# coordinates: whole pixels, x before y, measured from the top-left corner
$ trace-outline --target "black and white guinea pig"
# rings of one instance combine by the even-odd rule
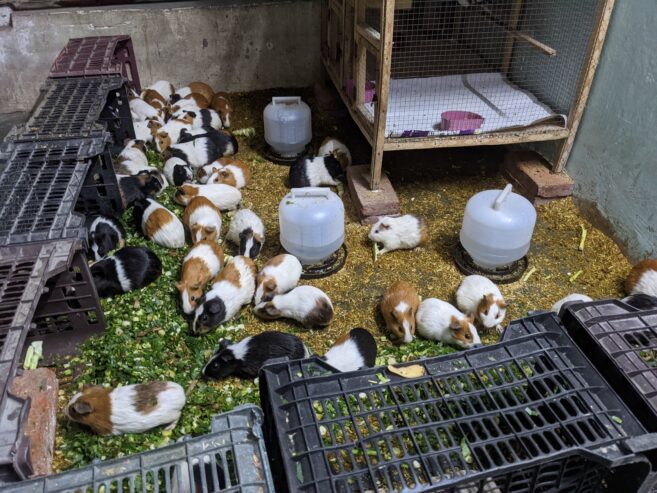
[[[114,254],[93,264],[90,269],[99,297],[108,297],[121,294],[147,286],[159,278],[162,271],[162,265],[160,260],[154,252],[144,247],[125,247]]]
[[[639,310],[650,310],[657,309],[657,297],[642,293],[638,293],[627,297],[622,300],[625,303]]]
[[[345,181],[345,171],[338,160],[332,155],[313,157],[306,156],[300,157],[290,168],[288,179],[288,184],[290,188],[317,187],[324,186],[336,186],[341,182]]]
[[[164,173],[168,182],[173,184],[173,186],[178,187],[187,182],[193,182],[193,172],[191,167],[186,162],[179,158],[173,157],[166,161],[164,168]]]
[[[123,248],[125,244],[126,231],[120,221],[116,218],[111,216],[97,215],[99,216],[92,216],[87,219],[88,231],[88,257],[97,261],[102,259],[111,251],[118,247]]]
[[[133,176],[123,175],[117,175],[119,189],[122,199],[124,207],[127,208],[139,200],[143,200],[148,196],[155,196],[161,192],[167,185],[163,175],[157,170],[144,170]]]
[[[161,159],[166,160],[172,157],[178,157],[195,168],[201,167],[214,161],[221,157],[236,154],[238,151],[238,143],[235,137],[230,132],[223,130],[216,130],[211,128],[202,133],[191,132],[182,132],[178,143],[170,146],[160,154]]]
[[[305,358],[309,356],[309,352],[301,340],[296,336],[276,331],[267,331],[256,335],[247,337],[234,344],[230,340],[222,339],[219,348],[204,368],[202,372],[205,377],[219,379],[234,375],[241,378],[254,378],[258,376],[258,372],[267,360],[283,357],[287,357],[292,360]]]
[[[265,230],[262,220],[253,212],[249,209],[240,209],[235,214],[229,226],[226,239],[232,242],[238,246],[238,254],[246,256],[253,259],[257,258],[261,251],[265,240]]]
[[[348,333],[339,338],[331,348],[327,352],[324,357],[325,361],[338,370],[342,372],[353,371],[366,367],[374,367],[377,354],[377,344],[370,332],[362,328],[354,328]]]

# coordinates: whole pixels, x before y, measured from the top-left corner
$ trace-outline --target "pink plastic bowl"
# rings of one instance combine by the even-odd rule
[[[480,128],[484,122],[484,118],[480,115],[475,113],[463,111],[449,111],[441,113],[441,130],[446,131],[474,131]]]
[[[365,86],[365,93],[364,102],[367,103],[374,101],[375,91],[376,86],[374,81],[367,80]],[[348,79],[345,84],[348,93],[352,98],[355,97],[355,87],[353,79]]]

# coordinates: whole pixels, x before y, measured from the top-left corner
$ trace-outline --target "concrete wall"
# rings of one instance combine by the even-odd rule
[[[142,84],[164,78],[177,85],[197,80],[208,82],[217,90],[244,91],[275,87],[296,87],[312,85],[321,75],[320,46],[320,0],[271,1],[211,2],[196,2],[153,4],[123,7],[107,7],[13,12],[12,27],[0,28],[0,113],[29,110],[36,100],[39,88],[49,71],[51,64],[68,39],[74,37],[120,34],[131,34],[135,47]]]
[[[566,169],[576,182],[575,195],[586,204],[596,208],[601,216],[609,222],[617,238],[632,260],[648,256],[657,257],[657,39],[655,32],[657,24],[657,11],[654,0],[617,1],[600,64],[574,148]]]

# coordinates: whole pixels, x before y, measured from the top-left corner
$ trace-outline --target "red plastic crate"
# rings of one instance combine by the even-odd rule
[[[134,50],[130,35],[118,35],[78,38],[72,38],[60,53],[52,66],[49,77],[54,78],[88,76],[111,75],[120,74],[135,87],[136,91],[141,91],[140,82]]]

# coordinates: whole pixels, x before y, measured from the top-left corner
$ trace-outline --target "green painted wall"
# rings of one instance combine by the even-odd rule
[[[617,0],[601,60],[584,115],[567,168],[568,173],[576,182],[575,196],[595,206],[603,217],[608,220],[630,258],[634,260],[649,256],[657,257],[657,3],[653,0]]]

